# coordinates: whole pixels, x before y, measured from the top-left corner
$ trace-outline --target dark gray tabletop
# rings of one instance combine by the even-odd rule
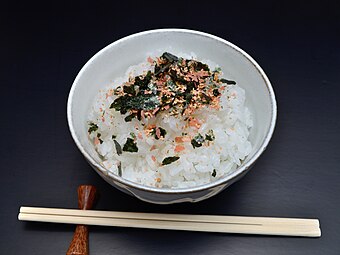
[[[323,237],[317,239],[185,232],[101,227],[91,227],[90,240],[90,254],[321,254],[340,254],[340,173],[339,169],[340,157],[340,29],[339,7],[328,1],[310,1],[303,4],[273,1],[244,3],[230,2],[224,4],[212,1],[176,4],[172,1],[148,3],[144,1],[123,1],[111,4],[100,1],[60,1],[35,4],[30,1],[25,4],[19,4],[14,1],[11,5],[3,3],[1,7],[1,59],[0,64],[1,108],[1,195],[0,223],[1,229],[0,254],[65,254],[73,234],[74,226],[53,224],[19,222],[16,218],[20,205],[71,208],[77,207],[76,189],[79,184],[89,183],[96,186],[102,195],[96,209],[128,211],[209,214],[320,218]],[[105,182],[91,169],[75,146],[68,130],[66,118],[66,100],[73,80],[82,66],[94,53],[115,40],[132,33],[149,29],[167,27],[189,28],[211,33],[226,39],[241,47],[257,60],[269,77],[276,93],[278,104],[278,118],[276,130],[268,149],[244,178],[217,196],[196,204],[155,205],[142,202],[115,189]]]

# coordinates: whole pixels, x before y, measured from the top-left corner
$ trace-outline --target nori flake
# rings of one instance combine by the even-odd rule
[[[193,147],[193,148],[200,147],[201,147],[203,142],[204,142],[204,137],[202,135],[198,133],[191,141],[191,143]]]
[[[122,154],[122,149],[120,144],[115,140],[113,140],[114,142],[117,154],[120,155]]]
[[[88,130],[88,132],[90,135],[93,131],[94,132],[98,130],[98,126],[96,124],[92,123],[90,123],[89,126],[90,126]]]
[[[130,152],[138,152],[138,148],[136,142],[135,144],[134,140],[135,139],[127,138],[127,140],[123,147],[123,151]]]
[[[163,159],[162,164],[163,165],[167,165],[172,163],[178,160],[180,157],[176,156],[171,156],[173,157],[168,157]]]
[[[235,81],[229,80],[223,78],[219,80],[223,83],[225,83],[229,85],[234,85],[237,83]]]

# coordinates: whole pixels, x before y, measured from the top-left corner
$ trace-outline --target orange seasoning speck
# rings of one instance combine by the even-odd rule
[[[191,141],[190,137],[181,136],[179,137],[175,137],[175,142],[178,143],[188,142]]]
[[[139,139],[143,139],[142,132],[138,132],[138,137]]]
[[[112,95],[114,91],[113,89],[109,89],[107,93],[107,96],[112,96]]]
[[[141,114],[141,116],[144,120],[145,118],[144,111],[142,109]]]
[[[155,108],[155,110],[153,110],[152,114],[155,115],[159,109],[159,107]]]
[[[161,137],[161,133],[159,128],[156,128],[156,136],[159,140]]]
[[[150,126],[149,124],[147,128],[150,129],[156,128],[156,125],[154,124],[150,124]]]
[[[96,145],[100,144],[100,141],[98,137],[95,137],[94,140],[94,144]]]
[[[151,157],[151,159],[155,162],[156,162],[156,158],[153,154]]]
[[[179,152],[185,150],[185,147],[181,145],[177,145],[174,150],[175,152]]]
[[[182,142],[190,142],[191,140],[191,138],[187,136],[185,138],[184,136],[182,140],[184,141]]]
[[[175,137],[175,142],[178,143],[182,143],[183,142],[182,138],[184,137]]]
[[[147,60],[150,64],[153,64],[154,62],[154,60],[150,57],[148,57]]]
[[[200,122],[196,119],[194,118],[193,118],[189,120],[189,126],[199,129],[201,126]]]

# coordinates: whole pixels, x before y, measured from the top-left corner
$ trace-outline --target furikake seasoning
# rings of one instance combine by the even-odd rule
[[[114,90],[114,94],[118,96],[109,107],[127,116],[124,121],[129,122],[136,117],[139,121],[143,118],[151,118],[164,111],[168,111],[172,115],[183,115],[189,116],[198,109],[202,107],[207,106],[214,108],[218,108],[219,104],[219,98],[223,89],[225,89],[225,84],[235,84],[234,81],[227,80],[219,77],[221,73],[221,69],[212,70],[205,64],[196,60],[180,58],[170,53],[166,52],[154,61],[154,70],[132,78]]]

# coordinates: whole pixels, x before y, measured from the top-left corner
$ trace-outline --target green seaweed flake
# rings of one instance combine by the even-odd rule
[[[126,142],[123,147],[123,151],[130,152],[138,152],[137,142],[136,144],[134,141],[134,139],[128,138],[127,138]]]
[[[163,159],[162,164],[163,165],[167,165],[172,163],[178,160],[180,157],[176,156],[171,156],[173,157],[168,157]]]
[[[204,137],[199,133],[191,140],[191,143],[193,147],[193,148],[200,147],[201,147],[204,141]]]
[[[215,136],[213,132],[213,130],[209,130],[205,136],[205,140],[210,141],[211,141],[215,140]]]
[[[93,131],[94,132],[98,130],[98,126],[94,123],[90,122],[92,123],[89,123],[89,127],[88,132],[90,135]]]

